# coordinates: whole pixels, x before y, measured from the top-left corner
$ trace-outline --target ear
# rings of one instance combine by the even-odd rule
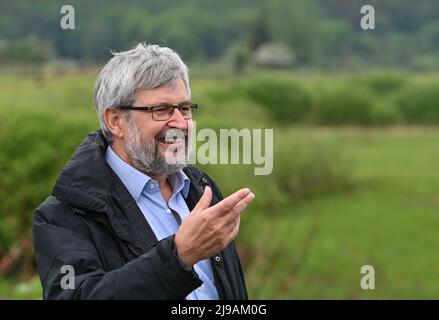
[[[122,112],[119,110],[114,109],[106,107],[103,114],[104,120],[106,125],[108,129],[111,133],[114,136],[120,139],[124,138],[124,117],[122,116]]]

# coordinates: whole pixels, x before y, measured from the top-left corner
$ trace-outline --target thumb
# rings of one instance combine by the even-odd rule
[[[193,211],[200,211],[208,208],[211,202],[212,198],[212,191],[210,187],[208,186],[206,186],[204,190],[204,192],[202,196],[195,207]]]

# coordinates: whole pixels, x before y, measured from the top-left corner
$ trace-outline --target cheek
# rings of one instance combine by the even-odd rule
[[[151,126],[147,128],[143,128],[141,131],[141,137],[143,142],[149,144],[149,145],[153,145],[158,147],[159,152],[163,154],[166,150],[167,146],[161,143],[156,140],[156,136],[163,130],[163,126],[157,127],[157,125],[156,127]]]
[[[158,133],[163,129],[163,126],[158,126],[145,121],[146,122],[140,123],[138,123],[138,127],[142,140],[147,142],[150,143],[155,141],[155,138]]]

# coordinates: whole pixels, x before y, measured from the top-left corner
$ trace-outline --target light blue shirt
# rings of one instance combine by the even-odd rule
[[[182,221],[184,221],[190,212],[184,199],[188,196],[190,181],[182,170],[172,175],[168,176],[168,181],[171,185],[173,193],[167,205],[161,193],[158,182],[133,167],[121,159],[109,146],[106,151],[105,158],[107,162],[121,180],[132,196],[151,227],[156,237],[159,241],[176,233],[179,226],[170,208],[179,214]],[[195,264],[193,268],[203,282],[203,284],[188,295],[185,299],[192,300],[200,300],[219,299],[217,290],[215,286],[211,263],[208,258]]]

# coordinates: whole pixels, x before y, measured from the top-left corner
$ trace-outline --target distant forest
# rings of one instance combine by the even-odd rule
[[[109,0],[80,0],[72,1],[36,0],[14,1],[0,0],[0,65],[28,63],[40,63],[60,59],[66,59],[87,63],[102,63],[109,55],[109,50],[126,50],[139,41],[147,41],[171,47],[178,51],[187,62],[210,62],[220,60],[243,47],[251,53],[268,44],[281,45],[294,55],[294,66],[339,67],[365,67],[372,66],[412,68],[418,70],[439,69],[439,1],[435,0],[205,0],[164,0],[156,1],[134,0],[121,1]],[[61,8],[65,3],[75,7],[75,30],[64,30],[60,28]],[[376,30],[361,30],[361,7],[366,4],[374,6]]]

